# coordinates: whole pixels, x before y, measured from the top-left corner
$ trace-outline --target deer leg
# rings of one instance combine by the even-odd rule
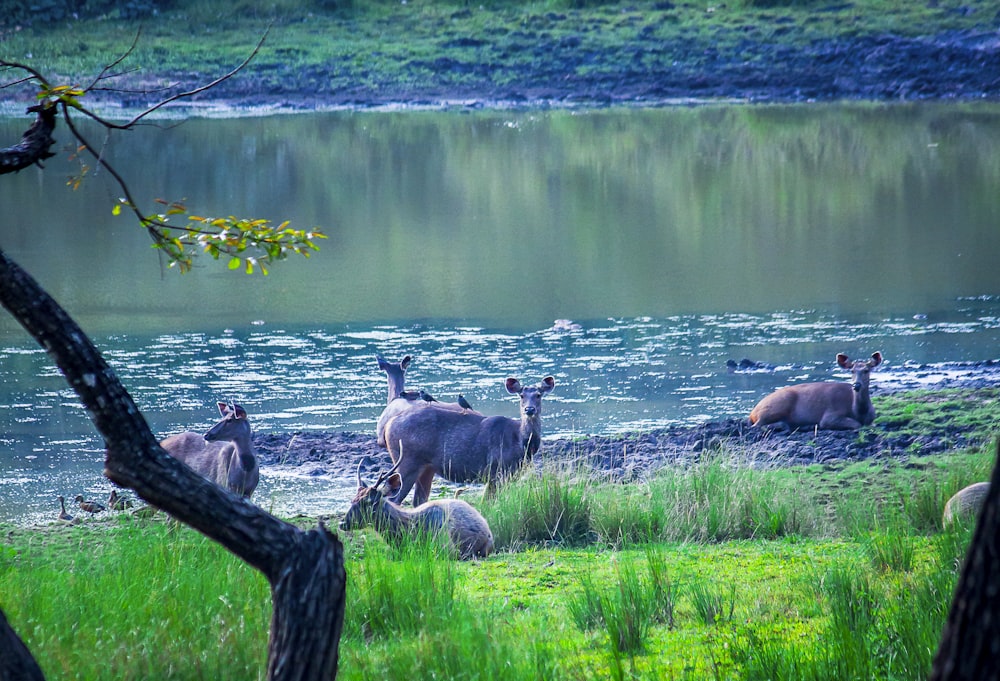
[[[389,500],[398,505],[402,504],[413,487],[418,478],[418,471],[410,469],[412,468],[404,465],[397,472],[400,478],[400,486],[394,495]]]
[[[417,479],[414,495],[414,507],[424,504],[429,498],[433,480],[435,473],[435,468],[429,465],[424,467]]]
[[[819,429],[842,430],[856,430],[861,428],[862,424],[857,420],[849,416],[842,416],[834,418],[823,418],[819,424]]]

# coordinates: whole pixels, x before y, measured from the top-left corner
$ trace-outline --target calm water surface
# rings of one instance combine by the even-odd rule
[[[338,113],[227,120],[192,120],[166,131],[152,128],[119,138],[109,150],[139,197],[184,199],[196,214],[244,214],[323,228],[330,237],[314,259],[277,266],[269,277],[249,278],[206,264],[187,277],[161,269],[142,231],[110,212],[117,190],[94,171],[76,193],[64,186],[77,167],[60,158],[0,182],[0,202],[9,210],[0,231],[0,246],[30,270],[77,318],[110,360],[157,433],[205,429],[215,420],[214,401],[235,398],[247,407],[257,431],[314,429],[371,431],[385,398],[385,381],[372,356],[415,355],[408,381],[446,399],[462,391],[483,412],[516,415],[516,402],[501,386],[507,374],[533,381],[552,373],[558,388],[545,402],[547,435],[619,432],[745,414],[760,396],[783,383],[839,377],[832,357],[883,351],[888,365],[872,379],[875,386],[913,380],[923,364],[928,382],[946,373],[950,363],[995,359],[1000,317],[1000,229],[1000,108],[955,106],[822,106],[818,107],[722,107],[584,112]],[[101,441],[50,361],[9,318],[0,318],[0,521],[54,518],[55,494],[106,496]],[[281,513],[340,511],[353,481],[296,478],[281,470],[265,470],[256,501]],[[728,374],[724,360],[747,357],[777,365],[774,372]],[[24,121],[0,119],[4,139],[19,137]],[[580,329],[553,329],[555,319],[573,319]]]

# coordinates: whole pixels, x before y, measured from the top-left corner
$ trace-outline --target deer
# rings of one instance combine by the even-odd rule
[[[401,484],[397,470],[399,466],[398,461],[388,472],[381,474],[373,485],[367,485],[362,479],[360,472],[364,459],[359,464],[357,474],[358,491],[339,526],[341,530],[348,531],[372,526],[387,539],[397,542],[419,533],[440,533],[446,531],[450,543],[461,559],[486,558],[494,549],[494,538],[486,520],[478,511],[465,501],[457,499],[442,499],[429,501],[409,511],[402,508],[388,498]]]
[[[871,424],[875,418],[875,410],[870,398],[869,385],[871,371],[884,361],[880,352],[874,352],[869,360],[850,360],[846,354],[838,354],[836,358],[840,367],[852,373],[853,383],[839,382],[817,382],[786,386],[768,395],[758,402],[749,415],[750,422],[755,428],[783,422],[791,429],[809,427],[834,430],[855,430]]]
[[[990,482],[978,482],[970,485],[958,491],[947,501],[943,511],[942,526],[946,527],[959,518],[977,516],[984,505],[990,486]]]
[[[231,491],[246,498],[250,498],[259,481],[258,463],[251,438],[252,432],[245,409],[238,404],[217,402],[222,419],[202,435],[191,431],[170,436],[161,441],[160,445],[172,456],[184,463],[202,476]]]
[[[406,393],[405,388],[405,373],[413,359],[407,354],[397,363],[391,363],[387,361],[380,355],[375,356],[380,369],[386,372],[388,385],[387,404],[378,418],[376,426],[377,443],[381,447],[386,448],[385,433],[386,424],[397,415],[414,408],[430,407],[461,412],[467,411],[478,414],[475,410],[467,410],[459,403],[451,403],[441,402],[431,398],[416,399],[427,394],[422,390],[417,393]]]
[[[494,494],[500,477],[511,474],[538,451],[541,443],[542,397],[555,387],[555,379],[549,375],[536,386],[523,386],[517,378],[506,378],[505,385],[507,391],[520,397],[520,419],[433,408],[411,410],[400,414],[388,422],[385,434],[390,456],[397,465],[401,486],[391,501],[401,504],[415,484],[413,503],[416,507],[427,501],[435,473],[453,482],[470,482],[486,480],[485,496]]]

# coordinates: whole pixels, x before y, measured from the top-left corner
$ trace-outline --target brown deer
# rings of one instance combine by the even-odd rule
[[[485,417],[477,413],[466,413],[434,408],[409,410],[392,419],[386,427],[386,439],[391,458],[397,463],[402,486],[393,498],[394,502],[401,503],[416,484],[413,503],[416,507],[428,499],[435,473],[454,482],[487,481],[486,495],[493,494],[499,477],[517,469],[537,452],[541,442],[542,397],[554,388],[554,378],[549,376],[536,386],[523,386],[516,378],[506,378],[505,385],[507,391],[520,397],[521,419],[513,419],[502,416]]]
[[[872,423],[875,417],[875,411],[869,393],[870,371],[882,363],[882,354],[876,351],[869,360],[850,360],[846,354],[837,354],[837,362],[840,367],[851,372],[853,376],[853,383],[835,382],[816,382],[783,387],[760,400],[751,412],[749,418],[752,424],[758,427],[782,422],[792,429],[810,427],[822,429],[844,430],[857,429]]]
[[[412,359],[409,355],[404,356],[398,363],[390,363],[380,356],[376,355],[377,362],[380,369],[386,372],[388,388],[387,405],[378,418],[376,429],[378,446],[387,447],[384,434],[386,424],[393,418],[401,413],[414,408],[430,407],[462,412],[466,411],[460,403],[444,403],[436,400],[428,401],[417,399],[417,395],[405,393],[405,373]],[[467,410],[473,413],[481,415],[474,410]]]
[[[389,500],[388,496],[397,491],[400,481],[397,471],[399,462],[389,472],[381,474],[373,485],[366,485],[361,478],[362,461],[359,465],[357,475],[358,491],[339,527],[346,532],[371,525],[388,539],[397,542],[421,532],[434,534],[446,531],[449,540],[461,559],[485,558],[494,549],[494,539],[487,522],[479,512],[465,501],[454,499],[444,499],[429,501],[408,512]]]
[[[218,402],[218,408],[223,418],[203,435],[190,431],[168,437],[159,443],[166,451],[204,477],[233,492],[247,498],[251,496],[259,481],[259,469],[251,437],[252,433],[246,410],[241,405]]]
[[[990,486],[990,482],[978,482],[970,485],[960,490],[947,501],[943,512],[942,525],[946,527],[959,518],[976,517],[984,504]]]

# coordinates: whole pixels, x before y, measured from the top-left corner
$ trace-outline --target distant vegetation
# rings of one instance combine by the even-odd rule
[[[692,74],[723,72],[735,75],[750,67],[778,77],[758,62],[779,60],[791,69],[794,54],[812,54],[820,43],[826,44],[826,61],[843,59],[851,41],[867,37],[869,47],[888,35],[907,37],[995,30],[997,10],[989,0],[944,0],[932,3],[897,0],[734,0],[724,3],[713,0],[631,0],[286,0],[229,2],[189,0],[0,0],[0,55],[85,83],[128,48],[141,26],[141,38],[133,54],[116,71],[128,74],[116,83],[149,88],[178,81],[190,84],[200,76],[221,74],[244,59],[268,26],[269,40],[249,69],[226,88],[244,83],[248,92],[342,95],[355,89],[369,93],[453,90],[487,91],[517,82],[519,89],[544,88],[572,76],[569,87],[607,91],[618,87],[623,79],[692,78]]]

